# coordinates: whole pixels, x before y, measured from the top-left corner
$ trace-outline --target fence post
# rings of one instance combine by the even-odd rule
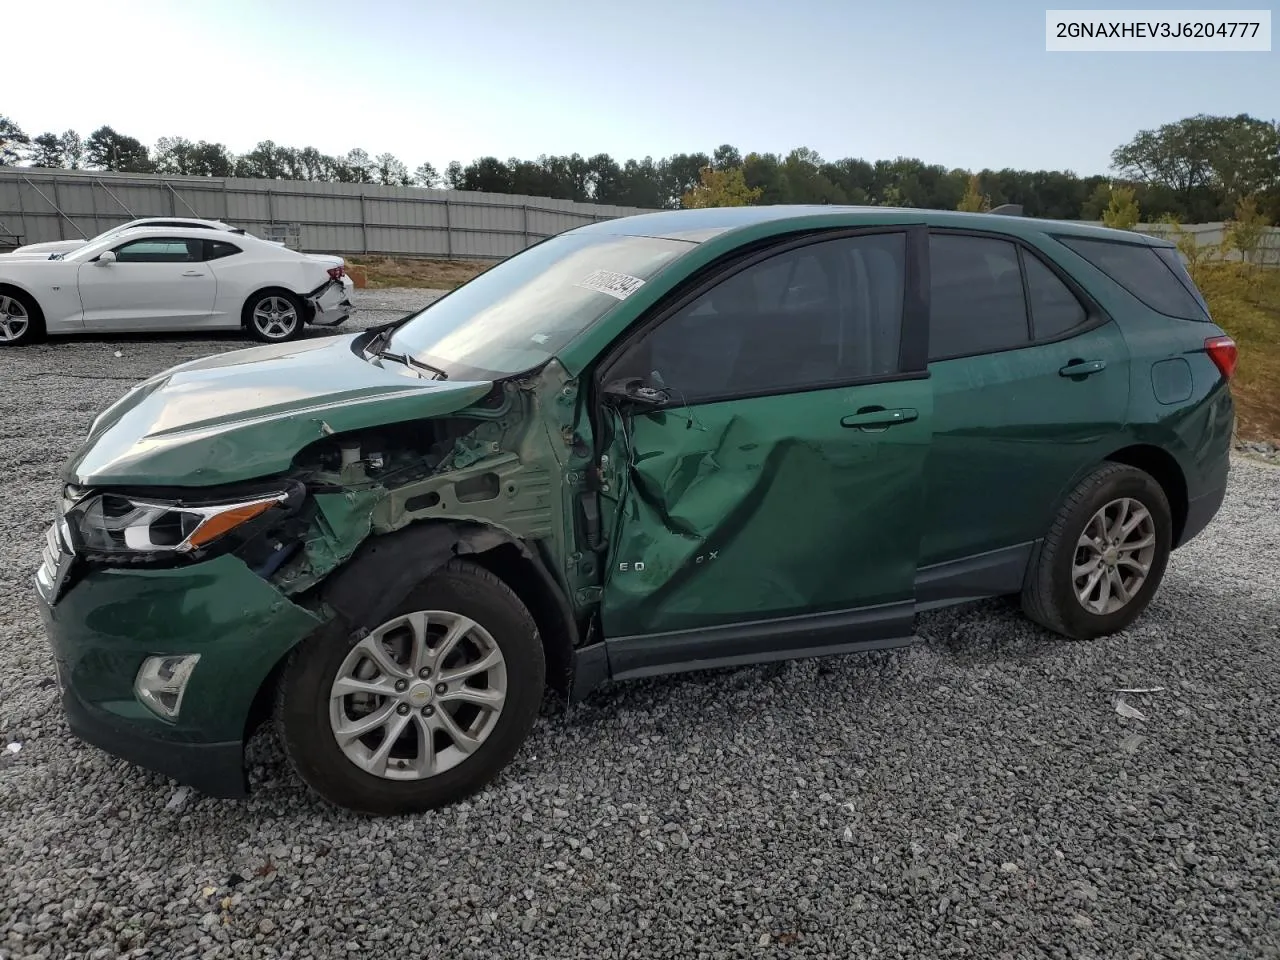
[[[368,223],[366,202],[366,198],[363,185],[361,186],[359,199],[360,201],[360,215],[362,238],[361,244],[362,248],[362,253],[368,254],[369,250],[368,239]]]
[[[530,239],[529,230],[529,214],[528,203],[522,204],[522,220],[523,248],[528,248]]]
[[[445,214],[446,250],[446,258],[452,260],[453,256],[451,209],[449,199],[446,197],[444,202]]]
[[[58,180],[55,176],[53,179],[53,200],[55,209],[61,210],[61,205]],[[58,218],[59,240],[66,240],[65,227],[62,219]]]

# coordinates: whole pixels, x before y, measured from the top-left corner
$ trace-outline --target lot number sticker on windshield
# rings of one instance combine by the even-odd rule
[[[605,270],[597,270],[575,285],[600,292],[620,300],[624,300],[641,287],[645,282],[640,278]]]

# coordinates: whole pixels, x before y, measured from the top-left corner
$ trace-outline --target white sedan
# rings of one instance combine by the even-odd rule
[[[181,217],[153,217],[134,220],[114,227],[92,238],[86,238],[38,242],[18,247],[8,254],[0,254],[0,256],[25,258],[46,256],[54,254],[66,254],[86,245],[137,227],[157,226],[169,228],[191,228],[212,230],[242,234],[246,232],[222,221]]]
[[[242,329],[263,342],[283,342],[299,336],[307,322],[331,327],[347,319],[351,309],[341,257],[302,253],[244,234],[216,233],[204,228],[152,227],[132,228],[101,237],[68,253],[44,257],[0,259],[0,347],[27,343],[47,335],[98,333]]]

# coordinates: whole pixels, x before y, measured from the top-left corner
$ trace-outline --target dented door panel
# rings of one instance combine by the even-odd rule
[[[614,532],[604,593],[603,626],[608,639],[805,614],[813,614],[912,600],[920,532],[922,468],[929,447],[932,412],[930,383],[924,378],[731,401],[636,415],[614,425],[615,444],[611,456],[621,488],[609,502]],[[914,418],[888,426],[848,427],[842,421],[870,407],[914,411]]]

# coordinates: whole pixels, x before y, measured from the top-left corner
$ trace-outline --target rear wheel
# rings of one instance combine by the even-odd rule
[[[256,339],[268,343],[279,343],[295,339],[302,334],[304,323],[304,310],[300,299],[291,292],[280,289],[261,291],[253,295],[245,304],[242,318],[245,326]]]
[[[1167,497],[1159,484],[1146,472],[1118,463],[1106,463],[1085,478],[1067,498],[1051,528],[1032,558],[1022,596],[1022,608],[1031,619],[1054,631],[1076,639],[1089,639],[1123,630],[1145,610],[1162,581],[1172,546],[1172,517]]]
[[[347,809],[370,814],[397,814],[421,811],[457,802],[484,786],[513,758],[533,726],[544,690],[545,666],[540,638],[530,613],[506,584],[476,564],[454,559],[412,592],[387,619],[348,636],[318,635],[298,650],[284,670],[277,707],[278,731],[286,752],[301,778],[329,802]]]
[[[0,346],[18,346],[34,342],[42,338],[44,331],[43,321],[38,307],[31,298],[24,293],[8,288],[0,289]]]

